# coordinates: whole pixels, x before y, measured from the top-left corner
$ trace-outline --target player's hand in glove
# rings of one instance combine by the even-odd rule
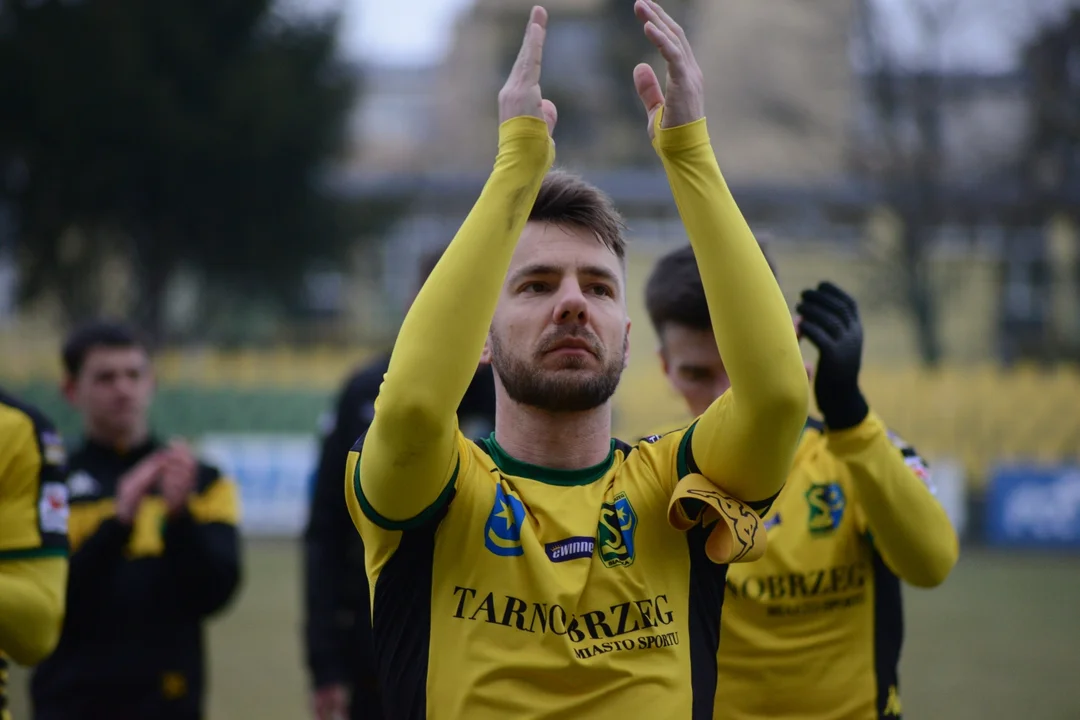
[[[826,425],[830,430],[841,430],[854,427],[865,419],[869,410],[858,384],[863,338],[863,332],[855,300],[837,286],[823,281],[816,289],[805,290],[795,310],[800,317],[799,330],[819,351],[820,355],[814,379],[815,396]]]

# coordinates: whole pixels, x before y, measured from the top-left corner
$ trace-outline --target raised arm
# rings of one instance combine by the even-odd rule
[[[861,516],[878,552],[892,571],[909,584],[930,588],[943,582],[957,561],[959,550],[958,540],[946,512],[931,492],[926,465],[910,446],[889,433],[878,417],[871,412],[859,386],[863,332],[855,299],[838,287],[826,282],[803,292],[797,308],[800,318],[800,332],[818,349],[820,354],[814,380],[815,396],[826,425],[829,448],[849,468],[856,490]]]
[[[520,54],[499,97],[500,115],[499,148],[494,169],[474,207],[421,290],[402,324],[376,404],[376,410],[359,463],[362,495],[358,500],[365,513],[393,523],[410,520],[435,503],[455,473],[457,458],[455,442],[456,411],[474,375],[510,261],[544,177],[555,157],[550,132],[555,120],[554,106],[542,99],[538,81],[547,14],[538,7],[532,13]]]
[[[664,165],[674,197],[696,257],[710,311],[715,338],[731,381],[731,390],[710,406],[693,427],[688,464],[724,491],[762,510],[783,485],[790,468],[807,410],[807,379],[786,302],[766,261],[721,174],[709,140],[704,117],[703,78],[683,30],[653,0],[638,0],[635,8],[649,38],[658,47],[667,64],[666,98],[652,69],[642,64],[635,69],[635,84],[649,114],[653,143]]]

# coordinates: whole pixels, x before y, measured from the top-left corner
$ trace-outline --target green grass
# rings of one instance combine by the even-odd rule
[[[958,567],[945,585],[933,591],[906,590],[907,637],[902,668],[905,714],[910,720],[947,718],[951,720],[1021,717],[1027,720],[1075,720],[1080,717],[1080,620],[1080,557],[1001,553],[967,548]],[[302,664],[300,604],[300,553],[298,544],[281,541],[248,542],[245,589],[234,608],[211,626],[210,720],[296,720],[307,717],[307,676]],[[12,677],[14,720],[26,719],[25,672],[17,670]]]

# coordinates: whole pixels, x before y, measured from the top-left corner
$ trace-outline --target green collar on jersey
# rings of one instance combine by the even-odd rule
[[[564,486],[587,485],[603,477],[610,468],[614,460],[615,440],[611,441],[610,449],[607,457],[600,464],[577,470],[565,470],[542,467],[518,460],[509,455],[496,441],[494,432],[487,438],[480,440],[480,444],[492,459],[500,470],[508,475],[526,478],[553,485]]]

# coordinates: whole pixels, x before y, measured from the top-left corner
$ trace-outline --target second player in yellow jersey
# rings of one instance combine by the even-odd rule
[[[763,560],[732,566],[728,572],[719,651],[715,719],[720,720],[869,720],[902,717],[898,668],[903,632],[900,580],[926,588],[943,582],[958,557],[957,539],[945,511],[934,497],[927,465],[911,446],[889,431],[867,406],[857,384],[863,334],[854,300],[839,288],[825,283],[804,293],[798,307],[800,332],[821,351],[814,375],[815,394],[825,422],[808,419],[787,484],[765,518],[769,546]],[[646,294],[650,316],[661,340],[661,357],[665,373],[695,414],[728,391],[729,377],[709,328],[709,311],[691,249],[681,248],[660,259],[649,280]]]

